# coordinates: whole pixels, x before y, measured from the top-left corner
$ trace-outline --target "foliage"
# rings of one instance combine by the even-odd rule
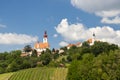
[[[40,57],[40,61],[42,61],[42,64],[45,65],[49,64],[49,63],[52,59],[51,54],[49,53],[44,53],[46,54],[42,54]]]
[[[69,67],[67,76],[67,80],[79,80],[79,76],[78,69],[79,66],[76,65],[79,65],[79,62],[76,60],[72,62],[70,67]]]
[[[28,52],[32,51],[32,47],[30,45],[26,45],[24,48],[25,53],[26,52]]]
[[[118,46],[114,44],[110,44],[106,42],[95,42],[93,46],[91,46],[91,52],[97,56],[98,55],[101,53],[106,52],[104,53],[109,53],[110,50],[113,50],[118,49]]]
[[[59,54],[59,51],[54,49],[52,51],[49,49],[45,50],[38,58],[36,50],[32,50],[31,46],[30,45],[26,45],[24,48],[24,51],[27,52],[32,51],[33,54],[30,56],[22,57],[20,56],[21,52],[20,50],[17,50],[9,52],[0,53],[0,73],[11,72],[17,71],[23,69],[33,68],[38,67],[45,67],[43,66],[52,67],[59,67],[61,66],[66,67],[66,64],[68,65],[67,67],[69,67],[68,76],[67,75],[68,80],[77,80],[81,79],[85,80],[89,79],[90,80],[94,80],[99,79],[97,80],[105,79],[103,80],[109,79],[115,80],[113,79],[119,79],[118,75],[120,75],[120,55],[120,51],[117,45],[113,44],[110,44],[106,42],[95,42],[95,44],[91,46],[86,42],[84,42],[82,46],[83,47],[78,47],[74,46],[69,49],[66,48],[68,47],[63,47],[60,49],[65,51],[64,52],[63,54]],[[55,76],[58,77],[58,75]],[[70,68],[69,66],[70,64]],[[54,78],[53,80],[55,80]]]
[[[34,50],[32,52],[32,57],[37,57],[37,52],[38,51]]]
[[[4,73],[4,68],[2,67],[0,67],[0,74],[3,73]]]
[[[99,55],[96,57],[92,54],[85,54],[82,56],[82,60],[78,60],[80,61],[77,60],[73,61],[72,62],[68,70],[68,74],[67,79],[70,80],[119,80],[120,78],[119,74],[120,76],[120,50],[115,50],[117,51],[110,51],[109,54],[103,53]]]
[[[14,61],[10,64],[9,64],[6,70],[8,71],[6,72],[11,72],[19,70],[18,64]]]
[[[87,43],[89,42],[87,42],[86,41],[82,43],[82,47],[87,47],[87,48],[91,46]]]
[[[70,62],[74,60],[81,60],[83,55],[88,53],[93,54],[96,56],[98,56],[100,54],[104,53],[109,54],[110,51],[114,51],[119,48],[118,47],[118,46],[114,44],[110,44],[106,42],[102,42],[98,41],[93,44],[95,45],[90,46],[87,42],[83,42],[82,46],[80,47],[74,47],[74,46],[70,48],[70,49],[65,52],[69,54],[67,54],[68,57],[67,58],[68,62]]]

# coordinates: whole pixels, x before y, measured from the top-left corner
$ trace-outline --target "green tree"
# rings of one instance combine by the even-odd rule
[[[19,70],[19,68],[18,64],[14,61],[12,63],[8,65],[7,70],[7,72],[13,72]]]
[[[87,42],[86,41],[82,43],[82,47],[87,47],[87,48],[91,46],[87,43],[89,42]]]
[[[4,73],[5,69],[2,67],[0,67],[0,74],[3,73]]]
[[[26,60],[25,59],[21,65],[20,65],[22,69],[26,69],[31,67],[30,61]]]
[[[67,79],[68,80],[80,80],[80,77],[78,69],[79,68],[78,64],[79,66],[79,62],[75,60],[75,61],[72,62],[68,70]]]
[[[106,42],[95,42],[93,46],[91,46],[91,52],[97,56],[98,55],[101,53],[106,52],[104,53],[109,53],[110,49],[110,45]]]
[[[32,52],[32,57],[37,57],[37,52],[38,51],[34,50]]]
[[[119,74],[120,76],[120,50],[115,50],[117,51],[110,51],[109,54],[105,53],[105,52],[95,57],[93,54],[85,54],[82,56],[82,60],[77,61],[79,60],[77,60],[72,62],[68,70],[68,73],[67,80],[119,80],[120,78]]]
[[[32,51],[32,47],[30,45],[26,45],[24,48],[25,53],[26,52],[28,52]]]
[[[44,53],[43,55],[42,53],[40,57],[39,57],[42,62],[43,66],[44,65],[50,64],[49,63],[52,59],[52,57],[50,53]]]

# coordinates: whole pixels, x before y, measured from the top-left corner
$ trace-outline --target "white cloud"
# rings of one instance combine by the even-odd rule
[[[96,15],[103,17],[114,17],[118,15],[119,17],[120,13],[120,10],[112,10],[108,11],[104,11],[96,12]]]
[[[109,26],[102,26],[104,27],[97,26],[93,28],[86,28],[83,24],[79,23],[75,24],[69,24],[67,20],[68,19],[63,19],[60,24],[59,23],[57,27],[55,27],[55,28],[58,34],[59,34],[63,37],[65,41],[70,41],[68,42],[75,41],[84,40],[84,41],[90,38],[92,38],[93,31],[96,35],[96,39],[97,37],[98,39],[112,43],[119,44],[120,46],[120,41],[119,43],[120,37],[120,30],[115,30]]]
[[[62,41],[58,44],[62,47],[67,46],[69,44],[67,42],[63,41]]]
[[[119,22],[120,22],[119,20],[118,22],[119,19],[116,20],[118,21],[115,21],[117,16],[120,17],[120,0],[71,0],[72,5],[82,10],[87,12],[97,14],[95,15],[99,16],[103,18],[102,21],[104,18],[108,18],[108,20],[109,20],[111,21],[103,21],[105,22],[103,23],[110,24],[108,23],[113,24],[120,24]],[[114,19],[112,20],[109,19],[109,18],[107,17],[111,17]]]
[[[24,34],[8,33],[0,33],[0,44],[11,44],[9,45],[17,44],[18,45],[30,43],[37,41],[38,37],[35,37]]]
[[[0,24],[0,28],[6,28],[7,26],[3,24]]]
[[[112,24],[120,24],[120,17],[116,16],[118,17],[116,17],[112,19],[108,18],[104,18],[100,21],[103,23]]]
[[[57,27],[55,27],[55,28],[58,33],[63,37],[65,37],[63,38],[67,41],[71,41],[78,40],[82,38],[84,37],[82,36],[83,37],[78,37],[78,36],[82,35],[84,31],[84,27],[83,24],[78,23],[80,24],[73,24],[69,25],[67,21],[67,19],[63,19],[60,24],[59,23]],[[80,33],[82,34],[79,34]]]
[[[92,12],[105,11],[112,10],[116,10],[120,9],[120,5],[118,4],[120,4],[120,0],[71,0],[72,5],[78,8],[88,12]]]
[[[112,10],[110,11],[106,11],[96,12],[96,15],[101,16],[99,17],[103,17],[102,18],[101,22],[103,23],[110,24],[120,24],[120,10]]]
[[[58,37],[58,34],[54,34],[53,37],[56,37],[54,38]]]

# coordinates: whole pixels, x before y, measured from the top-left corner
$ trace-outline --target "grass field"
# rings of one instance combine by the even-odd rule
[[[0,80],[7,80],[14,74],[12,73],[7,73],[3,74],[0,74]]]
[[[53,76],[51,80],[66,80],[67,73],[67,69],[65,68],[59,68],[55,69],[55,70],[53,74]]]
[[[23,70],[17,72],[12,75],[9,79],[10,80],[65,80],[66,78],[67,72],[67,68],[50,68],[45,67],[41,68],[35,68]],[[5,80],[7,79],[2,79]],[[0,80],[2,80],[1,78]]]

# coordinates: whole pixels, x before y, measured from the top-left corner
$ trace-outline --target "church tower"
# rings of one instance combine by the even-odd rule
[[[45,31],[44,34],[43,39],[43,43],[47,43],[48,41],[47,31]]]
[[[93,39],[97,38],[96,37],[95,33],[93,33]]]
[[[96,42],[96,36],[94,32],[93,35],[91,46],[92,45],[94,45],[95,40]]]

